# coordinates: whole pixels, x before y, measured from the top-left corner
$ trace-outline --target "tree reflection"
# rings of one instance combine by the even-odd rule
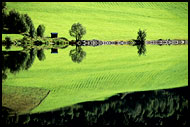
[[[5,41],[5,49],[7,50],[11,49],[12,41],[10,37],[6,37],[4,43]]]
[[[84,51],[83,50],[81,47],[82,46],[76,45],[76,48],[71,50],[70,51],[69,56],[71,56],[72,61],[76,63],[78,63],[82,62],[82,61],[85,57],[86,56],[86,52]]]
[[[15,73],[19,71],[24,68],[24,66],[27,60],[28,54],[24,52],[18,51],[11,51],[7,52],[3,52],[3,62],[2,66],[3,70],[10,69],[11,74],[12,73]]]
[[[9,72],[10,70],[10,72],[15,74],[16,73],[20,71],[21,70],[27,70],[31,67],[34,62],[37,52],[35,48],[30,48],[32,49],[29,49],[21,51],[2,51],[2,58],[1,56],[2,62],[2,80],[5,80],[7,77],[7,72]],[[41,58],[39,59],[44,59],[45,57],[45,56],[41,51],[40,57],[43,57]]]
[[[13,44],[10,43],[6,43],[5,48],[7,50],[11,49],[11,45]]]
[[[35,59],[36,53],[36,49],[32,48],[31,48],[28,54],[28,58],[25,65],[24,69],[27,70],[31,67]]]
[[[42,49],[37,50],[37,56],[40,61],[44,61],[45,59],[46,58],[44,53],[44,49],[40,48]]]

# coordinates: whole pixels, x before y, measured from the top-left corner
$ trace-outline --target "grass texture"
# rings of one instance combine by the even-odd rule
[[[50,90],[49,94],[41,104],[31,112],[34,112],[48,111],[67,106],[81,102],[98,100],[102,100],[117,93],[123,92],[142,91],[159,89],[170,88],[174,88],[188,85],[188,45],[182,45],[161,46],[153,45],[147,45],[147,55],[139,57],[137,53],[137,48],[134,46],[123,46],[103,45],[105,46],[93,47],[83,47],[83,49],[86,53],[86,56],[81,63],[73,63],[69,55],[69,51],[75,47],[70,46],[65,49],[59,49],[58,54],[51,54],[49,50],[45,50],[46,59],[44,61],[40,61],[36,58],[32,67],[27,71],[22,71],[16,74],[8,74],[8,78],[3,85],[11,86],[32,87],[43,89]]]
[[[145,29],[147,32],[147,40],[166,39],[188,39],[188,2],[7,2],[7,6],[8,10],[15,9],[21,13],[27,13],[32,19],[36,28],[37,28],[39,24],[44,24],[46,28],[45,36],[50,36],[50,32],[58,32],[58,37],[65,37],[69,39],[75,39],[69,36],[69,30],[73,23],[79,22],[86,27],[87,33],[83,39],[88,39],[111,40],[127,40],[136,39],[138,29]]]

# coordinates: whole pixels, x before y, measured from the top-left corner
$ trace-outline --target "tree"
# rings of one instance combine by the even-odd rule
[[[141,56],[143,53],[145,55],[146,50],[145,43],[146,37],[146,33],[144,29],[143,32],[140,28],[138,32],[137,40],[133,40],[135,41],[135,45],[137,46],[139,56]]]
[[[75,23],[71,26],[71,30],[70,28],[69,32],[71,36],[76,38],[76,42],[81,40],[84,35],[86,34],[86,30],[85,27],[81,26],[83,25],[79,23]]]
[[[20,15],[20,19],[19,19],[17,24],[18,32],[21,33],[27,32],[29,28],[26,22],[24,15]]]
[[[7,9],[2,9],[2,27],[5,28],[7,23],[7,15],[8,17],[6,10]]]
[[[26,14],[24,14],[25,20],[26,23],[29,29],[28,28],[29,36],[33,38],[35,37],[35,29],[32,19]]]
[[[30,26],[29,35],[30,37],[34,38],[35,36],[35,28],[33,24]]]
[[[6,2],[2,2],[2,9],[5,9],[6,7]]]
[[[22,16],[24,16],[26,24],[27,24],[28,28],[28,33],[30,30],[30,28],[34,26],[32,20],[28,15],[29,14],[25,14]]]
[[[45,26],[41,24],[40,24],[37,29],[37,36],[43,37],[45,30]]]
[[[17,33],[18,31],[17,25],[18,21],[20,18],[20,13],[15,10],[11,10],[11,12],[10,10],[7,18],[7,25],[9,29],[10,32],[13,33]]]
[[[21,14],[15,10],[11,10],[9,13],[8,17],[7,15],[7,21],[6,19],[7,23],[6,24],[9,30],[9,32],[14,33],[22,33],[27,32],[29,28],[26,22],[25,17],[23,14]]]

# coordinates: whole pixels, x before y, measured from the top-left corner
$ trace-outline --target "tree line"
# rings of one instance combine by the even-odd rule
[[[23,126],[21,125],[29,126],[34,125],[43,126],[47,125],[70,126],[74,126],[78,125],[83,126],[100,126],[104,125],[115,126],[156,126],[154,125],[161,126],[168,126],[173,125],[174,121],[176,126],[185,126],[189,124],[188,113],[188,90],[186,86],[181,88],[172,89],[164,90],[160,90],[140,92],[130,93],[127,94],[123,93],[118,94],[107,99],[103,101],[85,102],[52,111],[39,113],[30,114],[22,115],[18,116],[18,120],[17,121],[12,118],[7,117],[3,117],[3,121],[5,124],[12,125]]]
[[[36,31],[32,20],[28,14],[20,14],[18,11],[14,10],[7,12],[7,7],[5,2],[2,2],[2,21],[3,31],[7,31],[7,32],[20,34],[23,33],[28,36],[32,38],[34,38],[37,34],[37,36],[42,37],[44,36],[45,28],[46,27],[42,24],[39,25]],[[143,53],[144,56],[146,52],[145,39],[146,41],[146,31],[144,30],[139,29],[137,39],[132,41],[135,43],[134,46],[137,46],[138,51],[137,52],[139,55],[140,57]],[[76,44],[77,46],[77,42],[81,40],[82,38],[86,33],[86,29],[83,25],[78,22],[79,23],[74,23],[69,31],[70,36],[74,37],[76,40]]]
[[[28,70],[32,65],[33,64],[36,57],[37,55],[37,57],[40,61],[44,61],[46,59],[44,51],[44,49],[38,49],[32,48],[28,49],[27,47],[22,51],[2,51],[2,57],[1,55],[2,65],[2,81],[6,80],[7,78],[7,72],[10,71],[10,72],[15,74],[19,72],[21,70]]]
[[[20,34],[24,34],[30,37],[34,38],[36,36],[43,37],[45,30],[45,26],[42,24],[39,25],[36,31],[33,22],[31,18],[28,14],[21,14],[17,11],[15,9],[8,11],[7,9],[6,2],[2,2],[2,28],[3,33],[11,33]]]

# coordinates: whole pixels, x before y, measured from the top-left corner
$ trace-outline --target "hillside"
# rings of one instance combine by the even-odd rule
[[[174,46],[176,45],[168,46],[147,45],[147,52],[146,56],[139,57],[137,54],[137,49],[133,46],[116,46],[104,45],[106,46],[90,47],[83,47],[83,49],[87,54],[83,61],[79,64],[72,62],[71,58],[69,55],[70,50],[75,48],[71,46],[63,50],[59,49],[59,54],[51,54],[51,50],[44,50],[46,59],[44,61],[40,61],[36,58],[32,66],[28,71],[26,69],[15,74],[9,74],[3,85],[14,86],[25,88],[25,87],[32,88],[38,88],[29,90],[30,92],[39,91],[39,89],[46,90],[50,90],[49,94],[43,102],[31,112],[47,111],[82,102],[98,100],[102,100],[117,93],[137,91],[143,91],[168,88],[174,88],[188,85],[188,45]]]
[[[18,10],[21,13],[27,13],[32,19],[34,23],[36,28],[39,24],[43,24],[46,26],[46,30],[45,35],[49,37],[51,32],[58,32],[59,36],[63,36],[69,39],[75,39],[70,36],[68,32],[72,24],[76,22],[79,22],[85,26],[87,30],[87,34],[85,35],[83,39],[88,39],[111,40],[125,40],[136,39],[138,28],[146,29],[147,33],[147,40],[164,39],[188,39],[188,2],[82,2],[64,2],[60,3],[52,2],[7,2],[7,6],[9,10],[14,9]]]

